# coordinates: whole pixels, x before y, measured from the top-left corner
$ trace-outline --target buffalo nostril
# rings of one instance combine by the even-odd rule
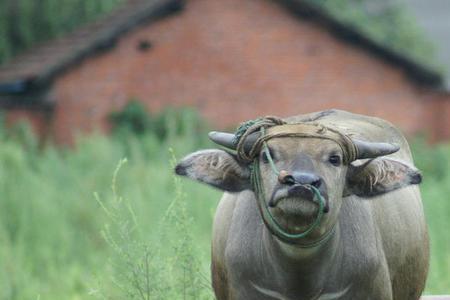
[[[311,182],[311,185],[315,187],[315,188],[319,188],[321,186],[322,182],[323,181],[319,178],[315,179]]]
[[[296,182],[293,176],[291,175],[289,175],[284,178],[284,183],[290,185],[294,185]]]
[[[278,179],[279,183],[284,184],[290,185],[294,185],[295,183],[295,178],[290,174],[286,171],[285,170],[281,170],[279,174]]]

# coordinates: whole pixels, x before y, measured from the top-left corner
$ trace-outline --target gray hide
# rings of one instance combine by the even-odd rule
[[[389,192],[368,198],[363,198],[352,194],[343,198],[333,234],[325,244],[310,248],[303,248],[280,242],[270,234],[264,225],[258,210],[254,194],[251,190],[224,194],[218,206],[214,222],[212,248],[212,277],[214,289],[217,299],[269,300],[277,299],[296,300],[301,299],[404,300],[418,299],[424,287],[428,268],[429,253],[427,232],[419,188],[413,184]],[[285,119],[290,122],[313,121],[338,129],[354,138],[367,141],[395,143],[400,146],[400,151],[387,157],[413,165],[410,149],[402,134],[390,124],[380,119],[348,113],[343,111],[332,110]],[[176,172],[198,180],[205,181],[185,170]],[[357,160],[354,164],[363,163]]]

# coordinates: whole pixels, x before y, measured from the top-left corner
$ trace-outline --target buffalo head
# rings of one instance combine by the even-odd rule
[[[320,134],[286,133],[280,125],[270,137],[261,142],[261,133],[257,132],[248,135],[240,145],[246,159],[236,154],[236,137],[232,134],[216,132],[210,133],[210,138],[216,143],[226,148],[225,150],[204,150],[187,155],[176,167],[176,173],[208,184],[228,192],[240,192],[246,190],[255,190],[250,180],[252,164],[257,159],[263,191],[264,202],[278,223],[288,232],[293,234],[304,231],[313,221],[318,212],[319,206],[313,200],[314,194],[305,186],[313,186],[319,191],[325,201],[325,215],[320,226],[312,235],[319,236],[330,230],[336,222],[342,202],[347,196],[354,195],[364,198],[368,198],[392,191],[410,184],[418,184],[421,180],[420,173],[413,167],[401,161],[385,156],[399,151],[399,146],[381,142],[375,143],[352,139],[346,135],[338,134],[344,138],[333,138],[336,134],[322,136],[319,129]],[[254,147],[260,141],[260,147]]]

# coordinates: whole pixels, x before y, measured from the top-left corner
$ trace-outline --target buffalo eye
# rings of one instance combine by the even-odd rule
[[[330,155],[328,160],[331,164],[335,166],[339,166],[341,164],[341,160],[340,156],[336,155]]]
[[[269,148],[266,149],[269,151],[263,150],[261,154],[261,155],[263,163],[267,164],[268,162],[269,164],[269,157],[267,156],[267,152],[268,152],[272,160],[274,161],[275,159],[273,151]]]

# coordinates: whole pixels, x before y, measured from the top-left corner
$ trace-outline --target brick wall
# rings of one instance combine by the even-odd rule
[[[419,121],[422,125],[428,129],[429,136],[435,141],[446,140],[450,139],[450,93],[444,93],[434,92],[426,95],[424,99],[428,103],[424,109],[424,117]]]
[[[18,108],[14,109],[9,109],[5,119],[6,126],[18,125],[22,122],[27,122],[36,135],[45,139],[49,135],[50,131],[49,127],[51,124],[49,120],[50,115],[48,111],[44,110],[28,110]]]
[[[196,107],[213,125],[224,128],[254,117],[268,114],[285,116],[332,108],[346,109],[354,112],[382,117],[397,125],[408,133],[434,130],[436,117],[446,105],[445,96],[435,96],[432,92],[420,89],[397,68],[348,43],[343,42],[313,23],[294,17],[274,2],[263,0],[190,0],[182,13],[136,29],[121,39],[115,48],[106,53],[89,58],[57,79],[52,92],[57,105],[52,123],[52,133],[58,142],[71,143],[75,131],[108,130],[107,115],[113,110],[118,110],[131,98],[140,99],[154,112],[168,105]],[[140,41],[149,41],[153,46],[147,51],[137,50]],[[450,137],[449,128],[440,133]],[[446,120],[439,120],[441,125]]]

